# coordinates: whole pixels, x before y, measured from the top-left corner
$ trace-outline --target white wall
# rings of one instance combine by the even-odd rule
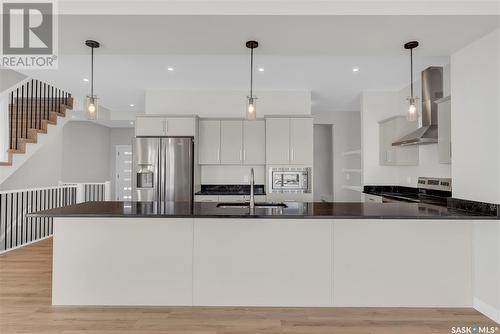
[[[332,125],[328,124],[314,124],[314,148],[313,179],[314,186],[313,187],[314,202],[328,201],[329,202],[333,201],[333,148]]]
[[[451,177],[451,164],[440,164],[438,158],[438,148],[437,144],[424,145],[419,145],[419,164],[416,166],[383,166],[379,165],[379,127],[378,122],[396,115],[405,115],[408,107],[407,99],[410,90],[409,86],[397,91],[366,91],[362,93],[361,106],[362,140],[364,184],[369,185],[396,185],[416,187],[419,176],[440,177]],[[448,65],[444,69],[444,94],[449,94],[449,85],[450,69]],[[419,79],[414,82],[414,90],[416,96],[421,97],[421,80]]]
[[[360,148],[361,143],[360,112],[332,112],[313,115],[315,124],[333,124],[333,131],[332,135],[333,139],[333,196],[334,201],[345,202],[357,202],[361,200],[360,192],[343,189],[342,186],[348,184],[359,184],[361,176],[351,175],[351,180],[346,180],[346,175],[342,169],[345,168],[360,168],[359,157],[344,157],[341,152],[355,150]]]
[[[10,69],[0,69],[0,93],[1,93],[25,79],[28,77],[25,75]]]
[[[500,204],[500,30],[496,30],[455,53],[451,57],[452,74],[451,81],[452,120],[451,129],[452,134],[453,190],[453,197]],[[474,225],[473,252],[473,283],[474,307],[500,323],[500,222]]]
[[[495,31],[452,55],[451,60],[452,72],[451,87],[452,101],[451,99],[452,117],[451,130],[452,134],[453,188],[453,197],[500,204],[500,39],[500,30]]]
[[[109,128],[92,122],[87,122],[76,121],[67,123],[63,130],[64,137],[63,146],[62,177],[62,181],[69,182],[104,182],[109,180],[109,162],[110,150],[109,146],[110,138]]]
[[[148,90],[146,93],[146,114],[184,114],[191,115],[195,114],[201,117],[207,117],[218,118],[222,117],[241,118],[245,117],[246,103],[246,97],[249,93],[245,91],[185,91],[163,90]],[[254,95],[258,96],[257,103],[257,115],[259,118],[265,115],[309,115],[311,106],[311,96],[310,91],[268,91],[258,92]]]
[[[26,162],[1,184],[1,190],[8,190],[34,188],[50,186],[56,186],[61,179],[62,175],[63,145],[63,131],[61,131],[49,142],[48,142],[33,154]]]

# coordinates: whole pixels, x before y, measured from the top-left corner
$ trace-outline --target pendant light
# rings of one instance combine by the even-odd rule
[[[258,42],[256,41],[247,41],[246,43],[246,47],[250,49],[250,85],[250,93],[247,97],[246,119],[249,120],[255,120],[256,118],[256,102],[257,98],[253,95],[253,69],[254,53],[254,49],[258,47]]]
[[[410,97],[407,98],[409,106],[407,113],[407,117],[408,121],[416,121],[418,117],[417,102],[418,98],[414,96],[413,79],[413,49],[419,46],[418,41],[411,41],[404,44],[404,48],[410,51]]]
[[[98,109],[97,98],[94,94],[93,87],[94,89],[94,82],[93,78],[94,70],[94,49],[100,47],[100,43],[96,41],[90,40],[86,40],[85,45],[91,48],[91,81],[90,79],[91,90],[90,95],[87,96],[86,99],[85,107],[87,119],[92,120],[97,120],[97,115]]]

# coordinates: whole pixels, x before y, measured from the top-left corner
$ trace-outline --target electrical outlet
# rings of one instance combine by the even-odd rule
[[[412,178],[409,176],[407,176],[406,180],[407,184],[411,184],[412,182]]]
[[[346,175],[346,180],[350,180],[350,174],[348,173],[344,174]]]
[[[243,182],[246,183],[250,182],[249,181],[249,176],[247,175],[246,174],[243,178]]]

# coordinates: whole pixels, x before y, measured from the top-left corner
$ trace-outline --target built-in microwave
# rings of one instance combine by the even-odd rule
[[[292,192],[309,193],[311,188],[310,185],[311,168],[301,167],[270,167],[269,170],[269,184],[269,192],[273,193],[284,192]]]

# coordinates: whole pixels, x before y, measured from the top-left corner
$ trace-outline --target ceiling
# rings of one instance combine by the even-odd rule
[[[243,42],[254,38],[261,44],[256,51],[256,67],[263,67],[265,72],[256,72],[255,87],[257,94],[259,90],[312,90],[312,109],[314,113],[359,110],[359,97],[362,90],[396,90],[408,85],[409,63],[408,54],[401,45],[406,41],[416,39],[422,44],[415,52],[416,75],[427,66],[447,64],[452,53],[500,26],[499,16],[150,16],[106,16],[60,16],[59,23],[59,69],[55,71],[26,71],[25,73],[65,88],[76,96],[83,96],[88,93],[88,85],[82,78],[89,78],[89,50],[82,42],[87,39],[97,39],[103,46],[96,51],[95,72],[95,91],[101,99],[101,103],[112,110],[127,113],[144,110],[144,98],[146,89],[162,89],[247,90],[249,83],[249,57]],[[359,68],[359,72],[352,72],[353,67]],[[173,67],[175,71],[167,71],[167,67]]]

